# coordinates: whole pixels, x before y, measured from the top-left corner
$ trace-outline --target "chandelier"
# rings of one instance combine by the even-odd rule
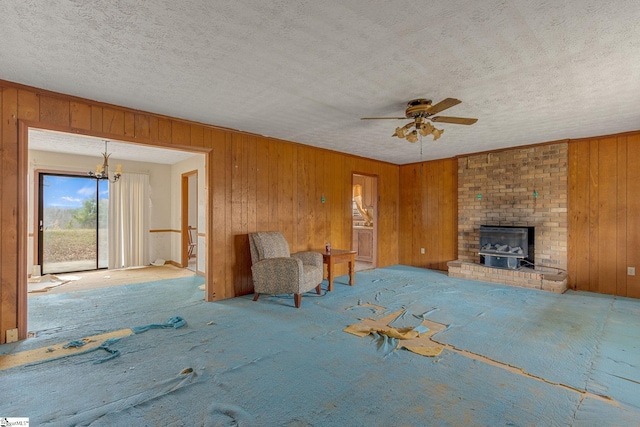
[[[444,132],[444,130],[435,128],[430,122],[426,121],[424,117],[417,116],[413,121],[402,127],[397,127],[393,136],[400,138],[405,138],[409,142],[414,143],[418,141],[418,134],[424,136],[433,135],[433,139],[437,141]],[[412,127],[416,128],[410,131]]]
[[[103,164],[97,164],[95,172],[93,171],[88,172],[88,175],[93,178],[99,180],[108,180],[114,183],[118,181],[122,174],[122,168],[120,164],[116,164],[116,169],[112,179],[109,178],[109,166],[108,161],[111,154],[107,152],[107,141],[105,141],[105,151],[106,152],[102,153],[103,157]]]

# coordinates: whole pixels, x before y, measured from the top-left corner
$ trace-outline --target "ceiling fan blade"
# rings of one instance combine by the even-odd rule
[[[430,114],[436,114],[461,103],[461,101],[457,99],[451,98],[447,98],[428,108],[429,115]]]
[[[455,117],[440,116],[436,117],[432,117],[429,119],[433,122],[447,123],[456,124],[467,125],[471,125],[477,122],[478,118],[467,118]]]
[[[383,120],[387,119],[394,120],[408,120],[407,117],[369,117],[365,118],[361,118],[361,120]]]

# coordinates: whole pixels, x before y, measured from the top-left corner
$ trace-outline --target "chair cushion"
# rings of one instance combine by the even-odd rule
[[[265,259],[283,257],[287,258],[290,257],[290,252],[288,244],[280,232],[260,232],[255,235],[254,239],[260,260]]]

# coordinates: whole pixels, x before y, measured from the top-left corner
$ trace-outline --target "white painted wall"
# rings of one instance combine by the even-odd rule
[[[35,170],[43,170],[49,172],[72,173],[76,172],[85,173],[95,169],[95,165],[102,162],[101,156],[92,157],[39,151],[29,149],[28,205],[28,271],[31,273],[35,258],[34,237],[37,203],[34,199],[37,183],[35,175]],[[172,218],[172,208],[174,187],[172,183],[172,166],[160,164],[128,160],[111,160],[110,165],[114,170],[117,163],[122,164],[124,172],[143,173],[149,175],[150,191],[150,230],[171,230],[173,225]],[[179,262],[179,258],[172,258],[174,240],[171,236],[175,233],[169,231],[158,233],[150,233],[149,240],[149,249],[150,261],[160,258]],[[179,241],[177,249],[179,255]]]

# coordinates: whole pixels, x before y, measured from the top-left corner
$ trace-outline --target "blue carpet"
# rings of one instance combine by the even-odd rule
[[[379,426],[604,426],[637,426],[640,419],[640,368],[637,364],[640,345],[640,301],[576,292],[557,294],[450,278],[440,272],[399,266],[356,273],[356,287],[347,286],[348,276],[339,277],[330,293],[304,295],[301,309],[294,309],[291,296],[262,296],[256,303],[249,296],[205,304],[198,277],[65,294],[43,296],[30,300],[29,330],[38,330],[38,337],[0,349],[15,352],[123,328],[165,322],[174,315],[186,319],[187,325],[179,329],[154,329],[120,339],[113,347],[121,351],[120,357],[96,366],[89,354],[0,371],[4,392],[0,405],[0,416],[28,416],[34,425]],[[365,318],[378,318],[403,308],[407,310],[393,326],[416,326],[425,318],[449,326],[433,338],[449,347],[432,359],[400,349],[386,354],[372,337],[359,338],[341,330]]]

